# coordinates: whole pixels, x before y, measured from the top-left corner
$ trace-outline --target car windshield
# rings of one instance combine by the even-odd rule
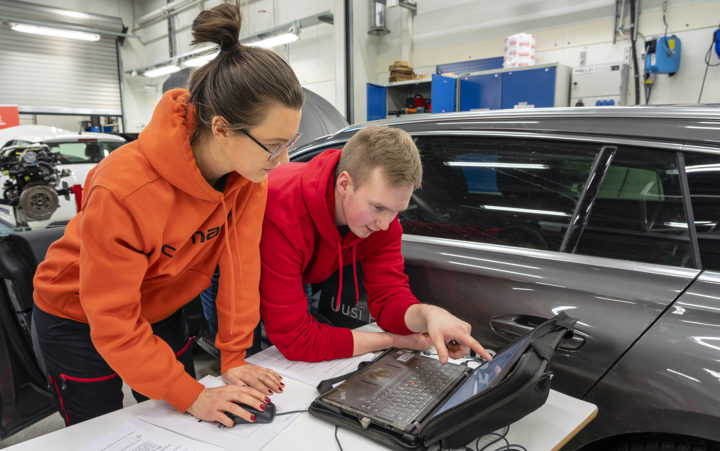
[[[71,164],[96,163],[100,161],[114,150],[125,143],[119,142],[85,141],[79,142],[52,142],[46,143],[50,146],[51,150],[60,154],[61,158],[60,160],[61,164]]]

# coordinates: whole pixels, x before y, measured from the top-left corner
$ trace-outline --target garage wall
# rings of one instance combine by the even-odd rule
[[[580,52],[586,51],[587,65],[623,61],[630,43],[619,36],[616,44],[612,43],[614,0],[585,0],[581,2],[573,0],[515,0],[511,2],[481,2],[470,0],[447,0],[440,2],[429,0],[418,0],[418,13],[415,17],[410,64],[418,74],[435,72],[435,65],[474,59],[502,56],[505,36],[519,32],[535,33],[537,41],[537,64],[558,62],[574,67],[580,66]],[[704,58],[714,31],[720,22],[720,0],[668,0],[668,34],[675,34],[682,40],[683,50],[681,66],[676,76],[658,75],[650,103],[693,103],[697,100],[705,67]],[[389,6],[388,11],[388,23],[391,33],[381,38],[368,36],[365,29],[355,34],[364,38],[367,46],[377,48],[375,83],[386,83],[389,74],[387,67],[402,54],[403,8]],[[662,19],[662,0],[642,0],[638,31],[649,38],[662,34],[664,30]],[[703,103],[720,103],[720,67],[709,67],[702,99]],[[640,68],[644,64],[642,36],[638,36],[638,55]],[[365,118],[365,110],[363,102],[356,104],[356,117]],[[634,103],[634,92],[631,87],[628,97],[630,103]],[[717,57],[713,56],[712,62],[717,62]]]

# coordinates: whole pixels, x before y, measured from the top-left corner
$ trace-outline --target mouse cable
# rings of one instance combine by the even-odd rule
[[[304,410],[297,410],[282,412],[276,413],[275,416],[287,415],[291,414],[300,413],[305,413],[309,411],[306,409]]]
[[[340,451],[344,451],[343,450],[342,446],[338,438],[338,431],[339,427],[337,424],[335,427],[335,431],[334,433],[335,439],[340,450]]]

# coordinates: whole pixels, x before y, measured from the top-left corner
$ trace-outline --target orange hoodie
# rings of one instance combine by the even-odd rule
[[[244,364],[245,349],[252,344],[252,333],[259,320],[260,237],[268,183],[255,184],[234,172],[228,175],[224,192],[217,191],[205,181],[195,162],[189,142],[195,129],[188,91],[177,89],[166,93],[156,108],[151,121],[136,140],[116,150],[89,172],[84,191],[83,208],[68,224],[64,236],[50,247],[35,276],[35,304],[45,312],[89,324],[93,343],[100,354],[129,386],[152,399],[164,399],[180,411],[186,411],[204,387],[186,373],[169,346],[152,332],[151,324],[168,317],[194,298],[209,285],[216,266],[221,265],[217,304],[220,323],[216,343],[221,352],[222,372]]]

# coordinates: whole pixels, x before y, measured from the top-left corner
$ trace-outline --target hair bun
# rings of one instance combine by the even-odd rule
[[[238,40],[241,27],[242,15],[237,5],[227,3],[223,3],[209,10],[202,11],[195,19],[192,25],[193,45],[204,43],[213,43],[219,45],[222,51],[227,51],[235,49],[240,45]]]

